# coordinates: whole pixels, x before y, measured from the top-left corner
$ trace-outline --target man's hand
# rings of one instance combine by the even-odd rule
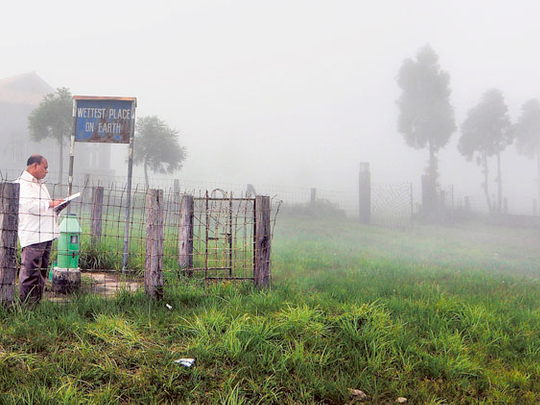
[[[51,201],[49,205],[49,208],[53,208],[56,207],[61,204],[66,200],[62,199],[57,199],[52,201]]]

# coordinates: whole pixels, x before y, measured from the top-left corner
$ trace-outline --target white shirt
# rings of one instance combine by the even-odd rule
[[[40,181],[25,170],[20,177],[14,182],[20,184],[19,208],[19,219],[18,234],[21,246],[24,247],[34,244],[53,240],[59,237],[59,229],[57,221],[58,214],[49,205],[52,200],[46,186]]]

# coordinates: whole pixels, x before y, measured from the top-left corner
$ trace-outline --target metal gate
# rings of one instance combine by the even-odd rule
[[[208,280],[254,280],[256,219],[256,198],[236,198],[220,190],[215,190],[211,193],[206,192],[204,197],[194,198],[193,231],[193,267],[187,271],[193,272],[194,276]],[[221,197],[215,195],[221,193]]]

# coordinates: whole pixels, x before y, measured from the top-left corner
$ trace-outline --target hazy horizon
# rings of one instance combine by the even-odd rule
[[[441,67],[451,75],[451,100],[459,128],[468,110],[477,104],[485,91],[493,86],[502,90],[513,122],[518,118],[523,103],[540,95],[540,59],[534,51],[540,28],[536,20],[540,10],[540,3],[529,1],[506,2],[500,1],[387,1],[369,2],[347,1],[299,1],[295,2],[211,1],[189,2],[162,1],[153,4],[136,1],[107,2],[99,0],[87,5],[55,0],[45,3],[19,2],[3,6],[9,17],[1,26],[3,62],[0,66],[0,78],[35,71],[53,87],[67,87],[77,95],[134,96],[138,99],[137,116],[157,115],[180,132],[180,143],[188,149],[188,157],[178,177],[235,183],[282,184],[355,191],[359,162],[370,162],[373,183],[413,182],[416,191],[428,157],[427,151],[410,149],[397,129],[398,108],[395,103],[400,94],[395,78],[404,58],[414,58],[419,49],[429,43],[438,54]],[[461,194],[482,194],[480,168],[457,153],[458,130],[439,154],[440,185],[454,184]],[[516,154],[513,145],[502,156],[504,194],[529,201],[537,196],[536,163]],[[114,167],[120,176],[125,163],[123,155]]]

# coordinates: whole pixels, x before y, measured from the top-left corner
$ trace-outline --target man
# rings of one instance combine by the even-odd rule
[[[64,201],[62,199],[52,200],[43,180],[48,172],[48,161],[42,156],[34,153],[27,161],[27,168],[16,181],[20,185],[19,208],[19,223],[18,232],[20,243],[22,248],[21,265],[19,276],[19,297],[22,302],[37,304],[41,299],[43,293],[51,249],[53,240],[59,236],[59,229],[57,221],[57,214],[53,209]]]

